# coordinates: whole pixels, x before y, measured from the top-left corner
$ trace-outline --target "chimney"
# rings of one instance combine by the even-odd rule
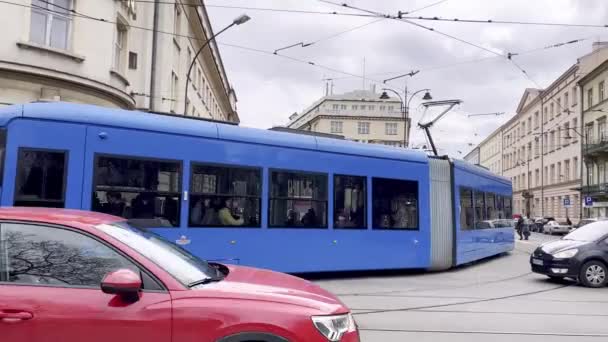
[[[592,47],[592,51],[594,52],[601,49],[608,47],[608,42],[602,41],[596,41],[598,42],[593,42]]]

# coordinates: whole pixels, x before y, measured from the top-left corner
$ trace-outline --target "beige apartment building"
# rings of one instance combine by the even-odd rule
[[[479,164],[487,168],[492,172],[499,175],[502,175],[502,166],[503,161],[502,154],[502,145],[503,141],[502,136],[502,130],[498,130],[493,133],[487,138],[479,145],[479,157],[480,161]]]
[[[589,72],[578,82],[582,90],[584,136],[585,143],[583,147],[584,165],[582,196],[591,198],[592,202],[585,205],[585,217],[608,217],[608,179],[606,174],[608,167],[608,139],[606,123],[608,112],[608,94],[606,88],[606,82],[608,82],[608,60]]]
[[[575,222],[583,215],[581,189],[581,177],[583,170],[581,154],[582,150],[583,122],[581,112],[581,92],[578,85],[582,75],[586,75],[608,58],[608,49],[604,43],[594,43],[592,52],[582,57],[545,89],[526,89],[519,103],[516,114],[512,119],[500,127],[478,146],[481,165],[512,180],[514,212],[534,217],[549,216],[564,220],[568,217]],[[594,98],[594,106],[599,106],[599,81],[595,86],[597,94]],[[502,160],[502,166],[497,168],[497,156]],[[599,117],[590,120],[600,122]],[[598,166],[597,170],[605,168]]]
[[[407,146],[408,137],[406,136],[407,124],[402,113],[400,100],[395,98],[380,99],[381,95],[372,90],[359,90],[348,93],[324,96],[300,114],[293,114],[290,118],[287,128],[339,135],[344,136],[346,139],[366,143],[382,144],[399,147]]]
[[[126,0],[77,1],[73,0],[17,0],[15,6],[4,2],[0,7],[0,106],[37,101],[64,101],[130,109],[139,109],[238,122],[235,94],[228,81],[217,46],[213,42],[198,58],[192,73],[188,99],[185,101],[186,73],[196,51],[213,34],[209,18],[201,0],[201,6],[183,6],[180,1],[175,4],[159,4]]]

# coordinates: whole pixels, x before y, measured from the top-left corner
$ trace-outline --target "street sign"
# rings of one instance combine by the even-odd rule
[[[585,206],[588,207],[592,207],[593,205],[593,200],[590,196],[586,196],[584,202]]]
[[[571,208],[572,206],[570,199],[571,198],[564,198],[563,201],[563,206],[566,208]]]

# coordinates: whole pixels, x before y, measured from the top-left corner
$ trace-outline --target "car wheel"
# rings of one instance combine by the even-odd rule
[[[593,260],[584,264],[581,268],[579,276],[579,280],[584,286],[588,287],[597,288],[605,286],[607,281],[608,271],[606,265],[601,262]]]

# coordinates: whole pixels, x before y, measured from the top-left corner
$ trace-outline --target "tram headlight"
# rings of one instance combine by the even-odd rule
[[[574,257],[578,252],[578,249],[571,249],[567,250],[553,254],[554,259],[555,258],[562,259],[566,259]]]
[[[312,320],[315,326],[320,333],[326,337],[329,341],[336,342],[340,341],[343,335],[350,332],[355,332],[357,329],[353,316],[349,312],[349,314],[338,315],[328,316],[313,316]]]

